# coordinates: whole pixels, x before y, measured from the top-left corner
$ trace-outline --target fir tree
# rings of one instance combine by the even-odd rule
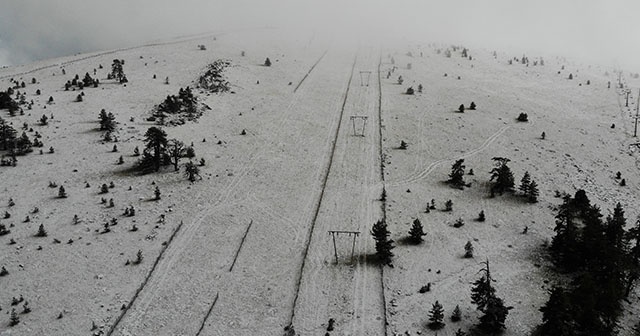
[[[464,104],[461,104],[458,109],[458,112],[463,113],[464,113],[465,109]]]
[[[269,58],[267,57],[264,63],[264,66],[270,67],[272,64]]]
[[[475,110],[476,108],[476,104],[473,102],[472,101],[469,107],[470,110]]]
[[[184,143],[176,139],[170,139],[169,142],[168,149],[170,157],[172,158],[175,172],[179,170],[178,166],[180,158],[184,156],[185,154],[185,147]]]
[[[514,178],[512,173],[510,169],[506,164],[511,161],[507,158],[499,157],[495,157],[491,159],[495,162],[495,167],[491,171],[491,176],[490,181],[496,180],[494,184],[491,189],[492,193],[497,192],[501,194],[506,191],[510,192],[513,191],[514,183]]]
[[[530,175],[528,171],[526,171],[523,176],[521,180],[521,183],[519,187],[520,191],[522,191],[523,195],[523,196],[527,196],[530,188],[531,180]]]
[[[547,302],[540,310],[543,314],[542,320],[541,335],[544,336],[566,336],[575,335],[572,325],[573,318],[571,314],[571,308],[569,298],[562,287],[553,287],[550,292],[550,296]]]
[[[384,264],[390,264],[393,256],[392,250],[395,246],[393,245],[394,241],[389,238],[390,233],[387,229],[387,225],[383,220],[378,220],[373,226],[371,232],[375,241],[376,253],[380,262]]]
[[[34,235],[37,237],[46,237],[48,235],[45,229],[43,224],[40,224],[39,228],[36,234]]]
[[[65,189],[63,186],[60,186],[59,188],[58,197],[61,198],[66,198],[67,196]]]
[[[143,156],[139,163],[139,167],[143,172],[158,171],[163,163],[163,159],[166,153],[168,140],[166,139],[167,134],[163,130],[157,127],[150,127],[145,134],[146,147],[143,153]]]
[[[18,315],[14,308],[13,307],[11,312],[9,326],[13,326],[12,327],[20,323],[20,320]]]
[[[492,283],[494,280],[491,276],[489,265],[489,261],[487,260],[483,269],[481,269],[481,278],[475,281],[472,290],[472,301],[483,314],[480,318],[480,322],[479,327],[486,331],[494,333],[498,332],[505,328],[504,324],[509,308],[504,306],[504,303],[502,299],[496,296]]]
[[[482,273],[481,278],[475,281],[472,288],[471,293],[472,303],[476,305],[478,310],[483,312],[485,311],[489,301],[493,297],[495,297],[495,290],[492,285],[492,283],[494,280],[491,276],[489,266],[489,262],[488,260],[482,263],[486,266],[479,271]]]
[[[440,301],[436,301],[432,306],[431,310],[429,312],[429,328],[434,330],[438,330],[445,326],[444,322],[443,324],[444,315],[444,311],[443,306],[438,302]]]
[[[197,165],[196,165],[191,161],[189,161],[189,162],[185,164],[185,175],[190,182],[194,182],[198,176],[199,177],[200,177],[199,173],[199,169]]]
[[[456,306],[453,311],[451,317],[451,321],[453,322],[457,322],[461,320],[461,311],[459,305],[456,305]]]
[[[529,185],[528,191],[526,195],[528,203],[537,203],[538,201],[539,191],[537,185],[537,183],[533,180],[532,180]]]
[[[161,198],[161,194],[160,190],[158,186],[157,185],[154,191],[154,199],[156,200],[160,200]]]
[[[124,63],[122,60],[114,59],[112,65],[111,77],[116,79],[120,82],[122,82],[123,78],[125,78],[125,76],[123,68]]]
[[[509,311],[509,307],[505,307],[504,303],[502,299],[494,296],[489,299],[484,313],[480,318],[480,322],[479,326],[481,329],[491,333],[497,333],[506,328],[504,324]]]
[[[472,241],[467,241],[467,242],[464,247],[465,251],[464,257],[467,258],[473,258],[474,247],[473,246],[471,242]]]
[[[464,176],[465,170],[464,159],[459,159],[452,165],[451,170],[449,177],[450,178],[448,182],[452,185],[461,189],[465,186]]]
[[[422,242],[424,238],[421,238],[427,234],[423,231],[423,226],[420,221],[420,220],[416,218],[413,222],[411,229],[409,231],[410,239],[414,244],[418,244]]]

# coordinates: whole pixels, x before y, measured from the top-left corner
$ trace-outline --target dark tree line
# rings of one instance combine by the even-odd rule
[[[626,220],[622,206],[618,203],[611,214],[604,219],[599,207],[591,204],[584,190],[578,190],[573,197],[566,195],[556,217],[555,234],[550,249],[554,262],[573,277],[570,285],[563,287],[555,287],[551,290],[549,300],[541,310],[543,314],[542,335],[614,335],[617,330],[617,321],[622,311],[621,300],[626,298],[638,279],[640,259],[640,220],[630,231],[625,231]]]
[[[8,89],[7,91],[0,91],[0,110],[2,109],[6,109],[13,115],[19,108],[19,104],[10,96],[14,93],[12,89]]]

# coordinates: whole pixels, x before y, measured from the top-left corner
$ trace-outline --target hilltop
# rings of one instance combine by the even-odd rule
[[[17,131],[44,144],[17,158],[16,167],[0,166],[0,213],[8,234],[0,236],[0,264],[10,273],[0,278],[0,335],[249,335],[324,334],[331,324],[334,334],[355,335],[436,334],[427,327],[429,311],[436,300],[444,305],[446,326],[439,333],[453,335],[457,329],[471,330],[481,314],[471,302],[470,290],[484,261],[489,259],[498,294],[510,308],[504,335],[527,335],[538,329],[551,287],[569,280],[548,257],[561,196],[583,190],[606,216],[618,202],[625,208],[628,230],[639,216],[638,140],[632,136],[639,80],[617,69],[586,65],[559,57],[543,60],[535,55],[513,55],[491,50],[466,50],[462,47],[427,43],[387,46],[369,43],[333,44],[329,38],[303,33],[285,34],[275,28],[202,35],[139,47],[77,55],[0,69],[0,87],[25,94],[24,114],[0,110],[0,116]],[[171,163],[158,171],[142,175],[136,168],[145,147],[145,134],[150,127],[162,127],[168,137],[193,148],[194,157],[182,157],[176,171]],[[540,189],[537,203],[528,203],[517,193],[491,196],[493,157],[507,157],[517,185],[527,171]],[[196,115],[171,116],[175,125],[159,125],[158,110],[168,97],[188,89],[196,99]],[[393,267],[377,264],[371,228],[377,220],[384,220],[395,243]],[[201,86],[199,80],[216,60],[226,64],[216,76],[229,90],[215,93]],[[629,334],[636,323],[638,291],[634,288],[620,320],[621,334]],[[466,188],[453,188],[447,183],[453,163],[464,158]],[[420,219],[426,233],[421,244],[411,244],[406,237],[414,219]],[[20,323],[9,327],[11,309],[22,312],[24,303],[11,307],[12,298],[23,296],[32,312],[19,314]],[[98,117],[102,109],[114,115],[115,127],[107,139]],[[184,176],[185,164],[190,161],[199,166],[199,175],[192,183]],[[88,73],[97,86],[64,85],[78,74],[80,82]],[[121,62],[126,81],[110,78],[115,59]],[[448,319],[457,304],[463,320],[454,323]],[[464,258],[466,242],[474,244],[474,258]],[[625,89],[632,89],[627,108]],[[480,210],[487,220],[477,221]],[[47,236],[37,235],[41,225]],[[460,218],[466,225],[453,227]],[[527,122],[516,120],[525,113]],[[453,209],[445,212],[448,199]]]

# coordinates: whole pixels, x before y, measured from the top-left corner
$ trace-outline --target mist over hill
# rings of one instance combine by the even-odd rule
[[[372,0],[330,1],[308,0],[303,1],[285,0],[260,1],[250,0],[189,0],[177,2],[143,0],[134,2],[122,0],[104,2],[73,0],[49,1],[26,0],[6,2],[0,12],[0,65],[23,64],[33,61],[84,52],[138,45],[156,39],[166,39],[188,34],[270,26],[286,27],[290,30],[309,28],[332,35],[336,39],[350,34],[389,42],[404,38],[463,44],[471,46],[512,51],[516,53],[535,52],[567,56],[577,56],[588,61],[609,65],[615,64],[639,72],[640,62],[633,56],[640,51],[639,38],[633,32],[640,31],[640,23],[632,17],[640,8],[640,3],[628,0],[602,1],[558,1],[544,0],[532,2],[499,0],[480,2],[468,0],[446,1],[434,1],[402,0],[398,1]]]

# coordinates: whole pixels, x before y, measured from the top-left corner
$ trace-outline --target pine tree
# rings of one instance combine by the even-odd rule
[[[111,74],[113,78],[117,79],[121,83],[124,77],[125,79],[125,75],[123,69],[124,62],[122,60],[114,59],[112,65],[112,70]]]
[[[486,266],[479,271],[482,273],[481,278],[475,281],[471,291],[472,293],[471,297],[472,301],[471,302],[477,306],[477,309],[484,312],[489,301],[489,299],[495,296],[495,290],[492,285],[492,283],[494,280],[491,276],[488,259],[486,262],[483,262]]]
[[[464,104],[461,104],[458,109],[458,112],[463,113],[464,113],[465,109]]]
[[[472,101],[469,107],[470,110],[475,110],[476,108],[476,104],[473,102]]]
[[[146,149],[143,152],[143,156],[139,163],[139,167],[143,172],[158,171],[163,163],[163,159],[165,156],[167,149],[167,134],[161,129],[157,127],[150,127],[145,134]]]
[[[185,175],[188,179],[190,182],[194,182],[196,179],[196,177],[200,177],[199,172],[199,168],[191,161],[189,161],[189,162],[185,164]]]
[[[60,186],[59,188],[58,197],[61,198],[66,198],[67,196],[65,189],[63,186]]]
[[[473,258],[474,247],[473,246],[470,240],[465,245],[464,247],[465,251],[464,257],[467,258]]]
[[[101,109],[99,116],[100,122],[100,130],[110,131],[114,131],[115,129],[115,117],[111,112],[107,113],[105,109]]]
[[[39,228],[36,234],[34,235],[37,237],[46,237],[48,235],[45,229],[43,224],[40,224]]]
[[[626,235],[627,240],[630,245],[628,256],[629,260],[629,270],[627,278],[627,282],[625,286],[625,296],[628,297],[631,291],[640,277],[640,215],[636,221],[635,226],[628,231]]]
[[[484,222],[486,220],[484,210],[481,210],[478,216],[477,220],[480,222]]]
[[[502,299],[494,296],[489,298],[484,314],[480,318],[480,322],[479,327],[484,330],[491,333],[497,333],[506,328],[504,324],[510,308],[505,307]]]
[[[10,321],[9,326],[14,326],[20,323],[20,320],[18,315],[14,308],[13,307],[11,313],[10,317]]]
[[[475,281],[471,291],[472,291],[472,301],[483,314],[480,318],[480,328],[486,331],[493,332],[498,332],[506,327],[503,325],[510,308],[505,307],[502,299],[496,296],[492,283],[494,280],[491,276],[489,265],[489,261],[487,260],[484,268],[481,269],[481,278]]]
[[[456,332],[454,336],[466,336],[467,334],[467,333],[463,331],[459,328]]]
[[[154,199],[156,200],[160,200],[161,198],[161,194],[160,190],[158,186],[157,185],[154,191]]]
[[[452,185],[461,189],[465,186],[464,176],[465,170],[464,159],[459,159],[452,165],[451,170],[449,177],[450,178],[448,182]]]
[[[514,178],[512,173],[510,169],[507,164],[511,159],[500,157],[495,157],[491,159],[495,162],[495,166],[491,171],[491,176],[490,181],[497,180],[494,184],[491,189],[492,193],[497,192],[501,194],[506,191],[510,192],[513,191],[514,183]]]
[[[451,321],[453,322],[457,322],[461,320],[461,311],[459,305],[456,305],[456,306],[453,311],[451,317]]]
[[[427,234],[423,231],[423,227],[419,219],[416,218],[413,222],[411,229],[409,231],[410,239],[414,244],[418,244],[424,240],[421,238]]]
[[[379,261],[384,264],[390,264],[393,256],[392,250],[395,246],[393,245],[394,241],[389,238],[390,233],[387,229],[387,225],[383,220],[378,220],[373,226],[371,232],[374,238],[375,242],[376,251]]]
[[[575,335],[572,326],[573,315],[572,317],[569,298],[562,287],[553,287],[550,292],[550,296],[547,302],[540,310],[543,314],[542,320],[541,335],[544,336],[566,336]]]
[[[272,63],[271,62],[269,58],[267,57],[264,63],[264,66],[270,67]]]
[[[442,305],[437,301],[432,305],[431,311],[430,309],[429,314],[429,328],[435,330],[441,329],[445,324],[443,323],[444,315],[444,310]]]
[[[178,168],[180,158],[184,156],[185,154],[185,147],[184,143],[176,139],[170,139],[169,142],[168,149],[170,157],[172,158],[175,172],[179,170],[179,166]]]
[[[537,183],[533,180],[529,183],[529,187],[528,194],[526,195],[528,203],[537,203],[538,201],[539,191],[537,185]]]
[[[523,176],[521,180],[521,183],[519,187],[520,191],[522,191],[523,195],[523,196],[527,196],[529,192],[531,181],[530,175],[528,171],[526,171]]]

